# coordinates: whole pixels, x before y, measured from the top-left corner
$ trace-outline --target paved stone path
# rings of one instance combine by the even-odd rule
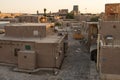
[[[95,67],[96,64],[92,61],[91,60],[90,71],[90,80],[99,80],[100,78],[98,73],[96,69],[96,65]]]

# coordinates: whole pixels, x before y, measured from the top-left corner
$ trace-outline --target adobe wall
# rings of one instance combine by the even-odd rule
[[[104,37],[107,35],[111,35],[116,39],[120,39],[120,21],[101,21],[100,24],[100,28],[99,33]]]
[[[31,16],[33,15],[29,16],[25,15],[27,16],[19,16],[19,22],[22,23],[26,22],[27,23],[39,23],[40,21],[40,17],[38,16],[33,16],[35,15]]]
[[[5,40],[7,41],[3,40],[0,40],[0,56],[1,54],[0,58],[0,62],[3,63],[17,64],[17,58],[18,54],[17,56],[17,51],[22,50],[26,50],[25,47],[25,45],[27,45],[31,46],[31,50],[34,50],[34,43],[32,42],[23,42],[17,41],[13,41]],[[16,50],[15,51],[15,49],[16,49]]]
[[[120,74],[120,63],[119,65],[120,61],[120,48],[115,47],[117,48],[111,47],[101,47],[100,52],[100,58],[101,68],[101,72],[105,74]]]
[[[46,37],[46,26],[5,26],[5,32],[6,30],[5,36],[10,37],[14,37],[27,38],[41,38]]]
[[[62,52],[59,52],[62,47],[63,49],[63,42],[62,44],[60,43],[36,43],[35,46],[35,50],[37,54],[37,66],[41,68],[41,67],[44,68],[44,67],[47,68],[56,67],[54,68],[59,68],[63,59],[64,55],[63,50],[62,48]]]

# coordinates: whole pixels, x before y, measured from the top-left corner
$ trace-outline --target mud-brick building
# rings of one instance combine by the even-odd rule
[[[120,61],[119,63],[120,59],[120,21],[100,21],[100,26],[98,40],[99,40],[98,45],[98,56],[97,54],[98,59],[97,64],[98,62],[98,69],[100,72],[101,79],[106,80],[119,80],[120,78]]]
[[[40,16],[36,15],[22,15],[17,18],[19,18],[19,22],[22,23],[39,23],[40,21]]]
[[[64,57],[64,55],[67,49],[67,45],[66,41],[67,39],[66,35],[57,35],[57,33],[55,33],[53,27],[51,27],[51,24],[47,23],[16,23],[14,24],[8,24],[5,28],[6,33],[5,34],[0,36],[0,63],[11,64],[16,65],[19,69],[23,69],[32,70],[39,68],[60,68],[62,61]]]
[[[83,35],[89,49],[90,49],[91,45],[93,45],[97,43],[97,37],[99,24],[98,22],[83,22],[82,25],[82,35]]]
[[[105,7],[105,20],[110,21],[116,20],[117,22],[119,20],[120,22],[120,3],[113,3],[109,4],[106,4]]]
[[[99,22],[82,22],[82,32],[81,32],[84,37],[84,42],[86,45],[90,53],[90,58],[91,60],[96,62],[97,60],[97,39],[99,26]]]
[[[100,76],[102,80],[120,80],[120,62],[119,64],[120,58],[119,59],[120,55],[120,3],[113,3],[109,4],[106,4],[105,7],[105,15],[104,19],[100,20],[99,23],[98,37],[97,48],[97,67],[100,73]]]

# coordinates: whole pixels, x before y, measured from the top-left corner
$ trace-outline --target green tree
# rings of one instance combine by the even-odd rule
[[[93,17],[89,20],[91,21],[96,22],[98,22],[99,17],[97,16]]]
[[[74,19],[74,14],[70,13],[69,12],[66,16],[67,19]]]
[[[56,21],[55,26],[61,26],[61,23],[57,22]]]

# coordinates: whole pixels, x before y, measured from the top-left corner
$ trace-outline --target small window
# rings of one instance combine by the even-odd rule
[[[34,30],[33,33],[34,36],[38,36],[39,34],[38,30]]]
[[[113,40],[113,36],[111,35],[107,35],[105,38],[108,40]]]
[[[108,35],[105,37],[106,41],[106,45],[112,45],[113,43],[113,39],[114,39],[112,35]]]
[[[25,45],[25,49],[27,50],[31,50],[31,46],[29,45]]]

